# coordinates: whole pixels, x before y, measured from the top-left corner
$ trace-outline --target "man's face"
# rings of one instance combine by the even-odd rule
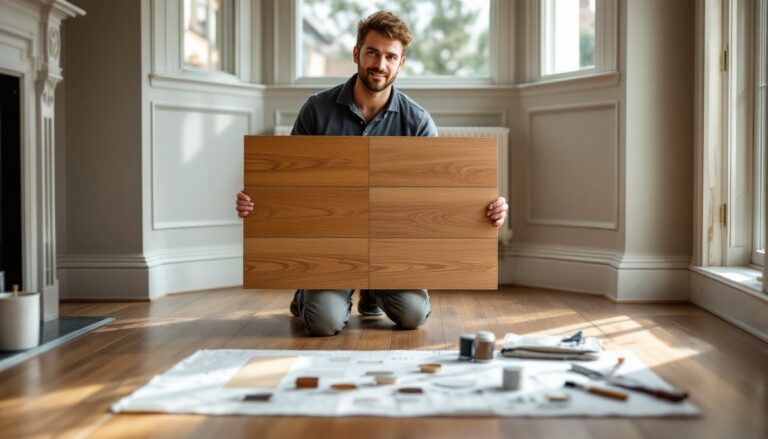
[[[393,83],[405,62],[404,49],[402,44],[399,40],[390,38],[376,31],[370,31],[366,36],[365,40],[360,48],[355,47],[353,51],[353,58],[358,67],[358,75],[364,86],[372,92],[379,92],[384,90]]]

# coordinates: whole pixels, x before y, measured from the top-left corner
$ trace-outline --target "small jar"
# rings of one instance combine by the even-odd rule
[[[468,361],[472,360],[474,347],[475,334],[471,333],[465,333],[460,337],[459,350],[459,360]]]
[[[481,331],[476,334],[474,342],[474,360],[477,362],[488,362],[494,359],[495,341],[495,335],[489,331]]]
[[[505,390],[519,390],[521,386],[523,368],[519,366],[508,366],[503,368],[503,375],[502,388]]]

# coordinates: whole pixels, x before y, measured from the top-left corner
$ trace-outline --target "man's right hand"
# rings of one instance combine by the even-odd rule
[[[236,210],[240,218],[244,218],[250,214],[254,207],[254,203],[253,203],[248,195],[241,191],[242,192],[238,192],[236,199]]]

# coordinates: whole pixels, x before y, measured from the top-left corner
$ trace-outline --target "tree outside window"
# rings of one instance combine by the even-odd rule
[[[407,62],[402,76],[489,77],[490,46],[489,42],[490,0],[330,0],[302,0],[301,5],[302,48],[300,77],[329,77],[348,76],[356,71],[352,56],[358,22],[363,18],[381,9],[395,13],[408,24],[415,38],[407,52]]]

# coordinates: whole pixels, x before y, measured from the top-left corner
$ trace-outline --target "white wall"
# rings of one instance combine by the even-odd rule
[[[691,252],[692,161],[693,141],[693,40],[694,4],[690,1],[622,1],[619,5],[619,73],[613,81],[609,75],[602,80],[549,87],[522,88],[512,130],[518,135],[513,160],[515,168],[514,241],[508,265],[514,283],[602,294],[616,301],[685,300],[688,293],[688,268]]]
[[[60,265],[69,279],[62,293],[65,297],[153,298],[168,292],[208,288],[241,283],[241,227],[233,212],[233,196],[242,179],[242,134],[269,133],[275,125],[290,125],[306,96],[323,88],[290,85],[290,3],[273,0],[240,2],[244,17],[262,25],[245,30],[238,78],[247,84],[218,84],[179,71],[178,2],[174,0],[111,1],[81,0],[92,21],[67,29],[67,62],[80,79],[67,87],[66,247],[60,254]],[[525,2],[502,3],[500,23],[508,25],[501,65],[496,73],[502,85],[479,87],[402,87],[403,91],[430,110],[438,125],[510,126],[511,130],[513,244],[500,255],[500,281],[601,294],[617,300],[665,300],[687,298],[687,267],[691,252],[691,208],[693,1],[626,1],[619,1],[619,70],[589,78],[544,85],[516,85],[514,78],[525,78]],[[122,51],[107,50],[115,37]],[[108,195],[121,194],[119,209]]]
[[[687,267],[692,251],[693,112],[694,42],[694,3],[690,1],[649,1],[639,2],[627,1],[625,89],[627,105],[626,110],[626,208],[627,226],[625,255],[654,257],[659,262],[659,270],[665,270],[669,280],[648,298],[688,299],[688,278]],[[620,283],[618,297],[642,295],[644,284],[641,280],[649,275],[647,271],[631,272],[626,274],[635,280],[633,285]],[[678,258],[679,264],[666,266],[663,261],[665,257]]]
[[[149,297],[157,297],[166,293],[223,287],[242,284],[242,224],[234,212],[235,193],[242,188],[243,135],[262,132],[263,106],[263,87],[234,84],[252,80],[252,59],[258,53],[251,50],[254,39],[252,27],[239,26],[237,70],[225,81],[232,81],[233,85],[211,83],[197,73],[181,70],[182,52],[177,35],[181,35],[180,2],[169,0],[142,0],[143,69],[142,74],[142,190],[143,208],[142,227],[144,254],[149,261]],[[252,2],[240,1],[236,15],[246,22],[259,15],[251,9]]]
[[[88,11],[87,15],[65,25],[65,43],[63,65],[69,79],[62,92],[67,96],[59,123],[64,126],[64,141],[58,152],[66,170],[65,182],[58,187],[62,227],[59,242],[59,265],[62,297],[126,297],[124,290],[137,290],[141,274],[135,266],[142,254],[140,174],[141,121],[137,116],[141,110],[139,4],[128,1],[105,2],[90,0],[81,0],[76,4]]]
[[[262,99],[260,88],[216,85],[180,72],[179,47],[177,38],[179,2],[159,0],[138,2],[125,0],[113,1],[81,0],[76,3],[89,11],[88,19],[68,27],[65,67],[74,76],[66,91],[66,177],[63,196],[66,227],[59,254],[63,298],[152,298],[167,293],[241,284],[241,224],[233,210],[234,193],[242,186],[242,135],[261,131]],[[240,74],[251,76],[249,63],[240,67]],[[251,46],[246,37],[244,51]]]

